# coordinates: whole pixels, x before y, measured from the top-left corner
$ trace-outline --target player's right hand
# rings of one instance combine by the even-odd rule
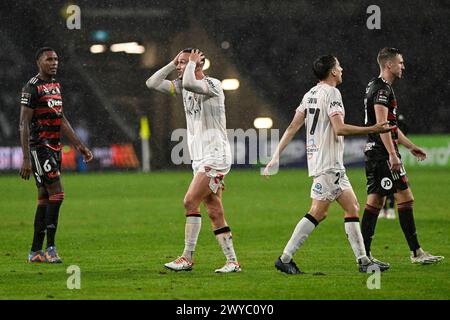
[[[266,166],[263,172],[264,176],[268,178],[271,175],[270,170],[272,167],[277,166],[278,166],[278,161],[277,161],[274,159],[272,159]]]
[[[86,146],[82,145],[81,145],[78,150],[81,152],[84,158],[84,162],[86,163],[90,162],[93,158],[93,154],[92,153]]]
[[[396,126],[390,126],[388,121],[381,123],[377,123],[373,126],[375,133],[385,133],[390,131],[396,128]]]
[[[175,57],[172,61],[175,65],[176,67],[178,64],[178,59],[180,55],[181,53],[182,55],[182,51],[180,51]]]
[[[19,173],[22,179],[28,180],[31,174],[32,170],[31,160],[29,158],[27,159],[23,159],[23,162]]]
[[[389,162],[391,171],[396,171],[396,172],[400,171],[402,164],[400,158],[395,154],[390,154],[389,157]]]

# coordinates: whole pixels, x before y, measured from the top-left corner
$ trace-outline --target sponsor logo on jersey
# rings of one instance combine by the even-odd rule
[[[62,106],[62,101],[60,100],[49,99],[47,103],[48,107],[53,108],[58,106]]]
[[[375,145],[375,142],[368,142],[365,147],[365,148],[364,152],[372,150]]]
[[[391,179],[387,177],[384,177],[381,181],[381,187],[386,190],[390,190],[392,188],[393,184]]]
[[[57,100],[51,99],[47,101],[47,103],[48,107],[52,109],[57,115],[60,115],[62,112],[62,102],[61,100]]]
[[[38,90],[40,87],[40,91],[47,95],[48,94],[52,95],[61,94],[60,89],[57,87],[53,85],[52,84],[50,88],[45,85],[38,86]]]
[[[211,80],[207,78],[205,78],[205,81],[212,87],[210,88],[215,88],[215,86],[212,80]]]
[[[388,92],[385,90],[379,90],[377,95],[377,99],[375,99],[379,102],[384,103],[388,103],[388,100],[389,92]]]
[[[47,95],[56,95],[61,94],[60,87],[59,83],[45,83],[47,84],[38,85],[36,86],[38,93],[40,96]]]
[[[59,176],[60,176],[60,172],[58,171],[54,172],[50,172],[47,174],[50,179],[53,179]]]
[[[21,96],[21,104],[29,105],[31,98],[31,94],[29,93],[23,92]]]
[[[311,159],[313,156],[313,154],[318,152],[319,150],[319,149],[316,144],[315,146],[315,141],[314,139],[310,139],[307,144],[306,148],[308,159]]]
[[[334,101],[330,103],[330,108],[337,106],[337,107],[342,108],[342,105],[340,101]]]
[[[36,181],[37,179],[38,183],[42,183],[42,181],[39,175],[37,174],[39,173],[34,172],[34,173],[36,177]]]

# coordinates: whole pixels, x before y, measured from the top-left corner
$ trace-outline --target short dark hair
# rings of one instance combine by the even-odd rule
[[[36,52],[35,57],[36,61],[41,57],[44,52],[51,51],[56,51],[53,48],[49,47],[43,47],[39,48]]]
[[[182,53],[190,53],[194,50],[198,50],[201,51],[201,50],[197,48],[193,48],[189,47],[184,49],[183,48]],[[200,61],[203,63],[205,62],[205,58],[204,58]]]
[[[395,57],[399,54],[402,54],[400,50],[395,48],[389,47],[383,47],[379,52],[377,56],[377,62],[381,65],[387,60],[393,59]]]
[[[313,71],[316,76],[319,80],[322,80],[326,78],[331,70],[336,65],[337,61],[335,56],[331,55],[323,55],[316,59],[313,63]]]

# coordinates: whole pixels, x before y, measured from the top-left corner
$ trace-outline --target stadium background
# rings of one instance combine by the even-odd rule
[[[446,63],[448,52],[448,38],[447,34],[449,3],[442,1],[404,2],[376,2],[381,10],[381,30],[369,30],[365,24],[370,14],[365,11],[372,2],[364,1],[327,2],[317,1],[82,1],[74,2],[43,0],[37,6],[30,1],[2,2],[0,17],[0,107],[0,171],[18,170],[21,160],[18,129],[19,111],[19,96],[21,88],[36,72],[34,54],[37,48],[47,45],[55,48],[61,58],[58,79],[62,82],[65,114],[93,149],[96,159],[87,170],[123,169],[132,170],[142,168],[140,132],[141,117],[146,117],[150,125],[151,169],[179,168],[171,160],[171,150],[177,142],[171,141],[172,130],[185,127],[184,113],[180,100],[165,97],[146,88],[145,81],[153,72],[170,61],[180,49],[189,46],[200,46],[212,63],[207,73],[220,79],[235,78],[241,83],[237,90],[226,91],[227,128],[252,129],[255,117],[271,117],[274,129],[284,131],[305,91],[316,81],[311,71],[311,63],[318,55],[332,53],[338,57],[344,69],[344,82],[340,87],[346,108],[346,122],[362,125],[364,117],[363,98],[365,86],[371,77],[378,75],[376,53],[382,46],[394,46],[403,50],[406,63],[405,78],[394,85],[409,134],[439,134],[442,144],[425,146],[439,148],[440,163],[448,163],[449,148],[447,142],[450,128],[448,67]],[[361,165],[364,139],[347,140],[346,165]],[[297,145],[286,152],[290,165],[305,166],[304,156],[295,150],[304,151],[303,135],[299,135]],[[110,51],[112,44],[133,41],[146,48],[142,55]],[[70,30],[65,22],[69,15],[66,10],[71,3],[81,8],[81,28]],[[65,150],[65,169],[86,170],[83,166],[77,167],[75,151],[68,146]],[[89,49],[96,44],[104,45],[105,52],[94,54]]]
[[[173,1],[94,1],[0,1],[0,299],[162,299],[179,300],[220,299],[224,300],[249,299],[450,299],[449,258],[450,252],[448,202],[450,138],[448,55],[448,1]],[[406,64],[405,78],[394,85],[400,109],[413,141],[427,149],[429,160],[421,164],[407,154],[403,157],[415,197],[415,214],[420,240],[426,250],[448,257],[441,264],[430,266],[411,266],[407,245],[397,221],[383,219],[378,222],[376,240],[372,246],[377,258],[391,262],[392,268],[382,276],[381,290],[369,290],[366,284],[368,275],[358,273],[343,228],[342,210],[333,204],[326,222],[322,223],[295,258],[306,275],[294,279],[275,270],[273,264],[292,232],[293,228],[310,204],[310,180],[305,169],[284,169],[270,179],[261,178],[257,167],[239,171],[236,165],[228,177],[224,205],[243,272],[218,278],[212,271],[223,264],[223,257],[204,216],[204,223],[197,246],[195,271],[183,274],[167,272],[162,265],[176,257],[184,240],[183,196],[192,176],[189,165],[173,165],[171,157],[173,131],[186,126],[181,101],[148,90],[144,82],[153,72],[170,61],[182,48],[197,45],[206,52],[212,64],[206,72],[219,79],[236,78],[240,83],[238,90],[225,91],[228,128],[253,130],[255,117],[273,118],[273,129],[285,130],[303,94],[316,82],[311,71],[311,63],[316,56],[326,53],[336,54],[344,68],[344,83],[340,86],[346,109],[346,122],[362,125],[364,119],[363,96],[368,79],[379,74],[375,56],[382,46],[396,46],[404,52]],[[58,77],[64,87],[64,110],[77,131],[88,130],[88,142],[97,159],[86,168],[78,168],[70,144],[66,145],[63,179],[66,195],[58,228],[58,250],[65,263],[57,265],[25,263],[32,235],[36,190],[33,181],[22,181],[17,174],[22,159],[18,129],[21,87],[36,73],[34,55],[39,46],[55,47],[60,57]],[[362,207],[366,198],[364,170],[361,166],[364,138],[346,139],[346,166],[360,166],[346,170]],[[141,174],[142,163],[140,125],[143,116],[150,124],[151,173]],[[300,133],[284,154],[284,161],[290,165],[304,167],[304,133]],[[369,30],[366,25],[368,5],[377,4],[381,10],[381,30]],[[112,44],[135,41],[146,49],[141,55],[111,51]],[[72,3],[81,8],[81,29],[67,29],[67,8]],[[81,290],[69,290],[67,268],[70,264],[81,268]],[[105,52],[93,54],[90,48],[95,44],[105,45]],[[29,312],[29,308],[15,308],[14,313]],[[87,174],[78,174],[75,170],[87,170]]]

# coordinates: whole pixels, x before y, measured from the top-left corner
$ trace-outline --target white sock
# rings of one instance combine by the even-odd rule
[[[215,234],[218,241],[227,260],[227,262],[237,262],[237,258],[234,250],[231,231],[227,231],[229,232],[218,233],[220,234]]]
[[[201,226],[201,217],[195,216],[189,216],[186,218],[185,231],[185,247],[182,256],[186,258],[190,261],[192,261],[198,237],[200,232]]]
[[[366,255],[362,234],[361,233],[359,219],[356,221],[345,221],[344,225],[348,240],[351,246],[357,261],[361,259],[361,263],[366,264],[370,262],[370,261]]]
[[[300,247],[305,241],[315,228],[317,221],[313,217],[308,214],[316,223],[314,223],[309,219],[305,217],[300,220],[296,226],[294,231],[291,237],[283,251],[283,253],[280,259],[283,263],[287,263],[291,261],[293,256]]]

